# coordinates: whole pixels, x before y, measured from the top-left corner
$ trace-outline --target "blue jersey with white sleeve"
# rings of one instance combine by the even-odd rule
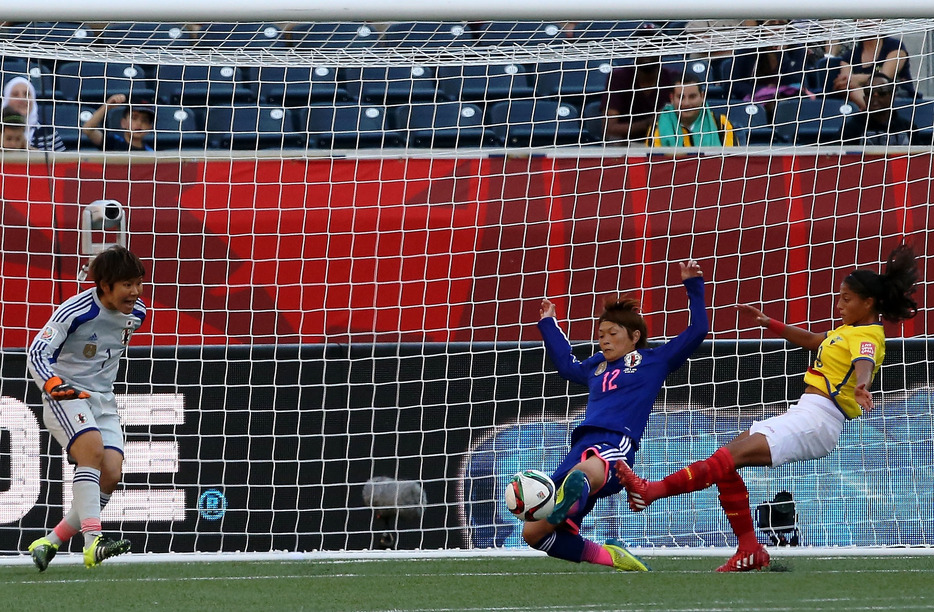
[[[542,319],[537,323],[549,357],[562,377],[570,381],[586,385],[589,389],[588,403],[584,418],[572,436],[572,441],[585,428],[598,428],[618,432],[628,436],[637,449],[654,403],[667,376],[683,364],[702,342],[710,329],[704,299],[704,282],[702,277],[693,277],[684,280],[689,302],[689,325],[685,330],[665,344],[652,348],[637,349],[612,362],[606,362],[602,351],[581,362],[573,355],[570,343],[553,316]]]

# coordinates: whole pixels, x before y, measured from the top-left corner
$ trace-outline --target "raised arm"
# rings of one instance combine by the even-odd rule
[[[586,385],[588,378],[588,373],[582,363],[573,355],[570,343],[559,326],[555,317],[556,313],[555,305],[546,297],[541,304],[538,326],[544,342],[546,352],[560,375],[570,381]]]
[[[767,328],[784,339],[794,344],[810,350],[817,350],[827,334],[818,334],[802,328],[788,325],[767,316],[758,309],[750,305],[736,305],[736,309],[744,316],[754,319],[757,324]]]

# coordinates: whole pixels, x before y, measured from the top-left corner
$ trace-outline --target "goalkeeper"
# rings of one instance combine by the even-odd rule
[[[814,363],[804,376],[806,388],[801,398],[784,414],[757,422],[707,459],[696,462],[656,483],[637,477],[624,462],[616,462],[617,477],[627,490],[629,505],[636,512],[643,510],[655,500],[700,490],[716,484],[719,490],[719,501],[738,540],[738,551],[716,571],[727,572],[757,570],[769,565],[768,551],[756,540],[745,483],[736,470],[749,466],[777,467],[792,462],[819,458],[828,455],[836,446],[845,421],[856,418],[874,407],[869,388],[883,361],[885,350],[884,330],[880,319],[897,322],[913,317],[918,307],[912,297],[918,277],[915,255],[909,246],[901,245],[890,254],[883,275],[863,268],[853,271],[841,283],[837,305],[843,323],[829,333],[817,333],[784,324],[747,305],[738,306],[739,311],[788,341],[817,352]]]
[[[538,326],[548,355],[562,377],[589,387],[588,405],[583,421],[571,434],[571,450],[552,476],[555,483],[561,483],[556,494],[555,508],[546,520],[524,522],[522,536],[530,546],[559,559],[610,566],[622,571],[644,571],[649,569],[619,541],[612,538],[603,546],[581,537],[579,530],[585,516],[591,512],[597,500],[620,492],[623,486],[609,475],[611,467],[618,459],[632,464],[655,400],[668,374],[680,367],[702,342],[709,329],[704,300],[704,285],[701,268],[692,260],[681,265],[681,277],[688,293],[690,322],[687,329],[670,341],[657,347],[647,348],[647,330],[637,302],[633,299],[607,300],[598,324],[600,352],[581,362],[574,357],[569,343],[556,321],[554,305],[547,299],[543,300]]]
[[[68,299],[59,307],[35,338],[27,352],[30,372],[43,393],[44,425],[66,451],[70,461],[76,464],[72,487],[73,500],[71,509],[51,532],[31,543],[28,549],[38,570],[44,571],[61,545],[80,531],[84,537],[83,559],[86,567],[95,567],[107,558],[128,552],[130,541],[110,539],[102,535],[101,512],[121,478],[124,441],[113,390],[120,360],[132,336],[146,318],[146,307],[140,299],[144,269],[140,259],[123,247],[114,246],[98,254],[90,264],[89,275],[96,285]]]

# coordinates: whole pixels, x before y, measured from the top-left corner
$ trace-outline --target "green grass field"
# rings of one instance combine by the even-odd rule
[[[4,610],[170,610],[175,611],[340,610],[353,611],[376,610],[568,610],[685,611],[718,610],[916,610],[934,608],[934,556],[884,557],[791,557],[774,559],[775,570],[746,574],[718,574],[712,571],[722,560],[718,558],[647,557],[652,573],[621,573],[584,564],[574,565],[542,557],[516,557],[264,562],[112,563],[90,570],[71,564],[53,566],[43,574],[26,565],[0,567],[0,587]],[[83,607],[82,601],[97,603]]]

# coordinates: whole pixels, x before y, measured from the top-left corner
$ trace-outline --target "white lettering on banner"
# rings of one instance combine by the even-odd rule
[[[0,429],[7,431],[10,438],[10,487],[5,491],[0,492],[0,524],[14,523],[20,520],[35,506],[40,494],[40,426],[31,409],[21,401],[7,397],[0,397]]]

